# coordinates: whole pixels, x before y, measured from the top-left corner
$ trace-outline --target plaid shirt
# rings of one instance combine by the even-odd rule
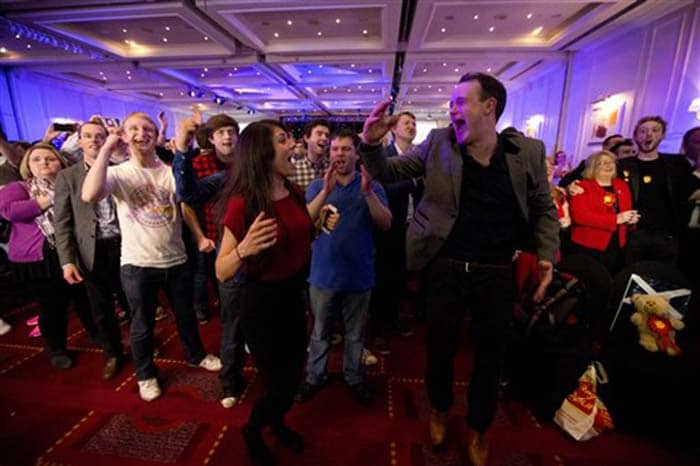
[[[313,164],[306,156],[300,159],[292,159],[291,162],[296,168],[295,174],[289,177],[289,179],[300,186],[305,191],[308,185],[315,179],[323,177],[330,164],[329,157],[323,157],[317,164]]]
[[[192,159],[192,165],[198,178],[201,179],[225,169],[225,165],[217,159],[214,151],[203,151]],[[214,211],[215,201],[208,201],[198,206],[196,210],[204,235],[208,238],[217,242],[219,235],[219,231]]]

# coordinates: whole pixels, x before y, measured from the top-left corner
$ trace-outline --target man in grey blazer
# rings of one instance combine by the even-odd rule
[[[552,278],[553,262],[559,246],[559,224],[546,177],[544,144],[514,132],[496,133],[496,123],[505,108],[507,90],[495,77],[481,73],[467,73],[454,89],[450,103],[451,127],[433,130],[422,144],[404,156],[387,159],[379,142],[381,138],[396,122],[396,118],[383,115],[390,102],[382,102],[372,111],[364,124],[360,153],[369,173],[384,182],[423,176],[425,190],[407,231],[407,269],[413,270],[425,269],[428,316],[426,387],[432,407],[429,426],[432,444],[438,447],[446,437],[447,413],[453,401],[453,361],[458,348],[460,322],[468,310],[471,315],[471,332],[474,350],[474,368],[467,397],[468,453],[472,465],[485,465],[489,450],[484,435],[493,421],[497,406],[499,378],[512,312],[513,294],[512,259],[516,250],[531,248],[538,254],[540,282],[533,299],[541,300]]]
[[[102,341],[106,359],[102,375],[104,380],[110,380],[120,369],[123,359],[123,350],[120,331],[114,311],[114,293],[121,293],[119,273],[120,255],[120,232],[113,200],[107,198],[96,204],[84,203],[81,198],[82,185],[88,171],[105,141],[107,134],[106,128],[98,122],[90,121],[80,126],[78,143],[83,152],[83,161],[59,172],[55,187],[55,228],[56,246],[64,277],[69,284],[76,285],[84,281],[95,323]]]

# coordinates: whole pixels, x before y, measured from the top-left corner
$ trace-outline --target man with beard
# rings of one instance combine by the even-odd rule
[[[83,182],[88,172],[95,162],[99,151],[106,139],[107,130],[99,121],[89,121],[80,126],[78,133],[78,145],[82,152],[82,161],[58,173],[55,186],[54,226],[57,250],[65,281],[71,285],[78,286],[84,283],[97,331],[103,344],[106,360],[102,374],[103,380],[109,380],[117,373],[123,362],[123,351],[121,336],[114,309],[114,294],[123,295],[119,274],[121,234],[114,204],[111,198],[107,197],[94,204],[84,203],[80,196]]]
[[[154,358],[154,329],[158,289],[164,288],[174,312],[179,335],[184,347],[185,357],[189,364],[210,371],[221,371],[220,359],[205,352],[198,330],[192,306],[192,278],[182,237],[182,223],[175,196],[175,181],[171,169],[156,156],[157,127],[148,115],[142,112],[134,112],[125,118],[123,128],[112,128],[83,184],[81,196],[85,202],[96,202],[112,194],[122,232],[121,255],[121,281],[132,311],[130,338],[140,397],[145,401],[152,401],[161,395]],[[109,166],[109,157],[121,140],[128,144],[131,158],[118,166]]]
[[[303,138],[307,148],[306,156],[298,159],[294,158],[292,162],[296,169],[295,174],[289,178],[305,190],[312,181],[323,177],[329,165],[328,154],[328,148],[330,129],[329,123],[325,120],[319,119],[315,119],[305,126]]]
[[[619,172],[630,185],[634,206],[641,216],[637,229],[631,237],[627,246],[625,262],[630,264],[643,260],[655,260],[675,264],[678,257],[678,237],[686,217],[685,212],[688,196],[689,177],[691,173],[691,167],[683,156],[659,153],[657,148],[665,136],[667,124],[661,116],[644,116],[637,122],[633,135],[639,150],[637,157],[619,160]]]
[[[539,284],[533,299],[540,302],[552,278],[553,262],[559,246],[559,225],[546,174],[544,144],[512,132],[498,134],[494,128],[506,105],[506,90],[502,83],[492,76],[481,73],[467,73],[454,88],[449,106],[452,127],[432,130],[424,142],[402,157],[387,158],[380,142],[382,137],[396,122],[396,118],[384,114],[391,102],[385,101],[376,106],[365,121],[360,152],[369,173],[386,183],[423,175],[425,190],[407,231],[407,266],[409,270],[425,270],[427,301],[427,353],[426,386],[432,408],[429,421],[430,440],[435,447],[441,445],[446,438],[448,413],[453,401],[453,364],[459,345],[460,323],[469,310],[474,348],[474,370],[469,386],[467,407],[468,453],[471,465],[482,466],[487,462],[488,449],[485,436],[495,416],[498,401],[499,381],[512,313],[513,291],[512,258],[516,250],[534,246],[538,259]]]

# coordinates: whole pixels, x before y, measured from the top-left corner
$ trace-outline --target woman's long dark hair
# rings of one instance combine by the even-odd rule
[[[260,211],[264,211],[268,217],[276,217],[271,196],[272,176],[271,166],[275,155],[273,140],[273,133],[275,128],[281,129],[287,133],[291,133],[283,123],[275,120],[267,119],[251,123],[241,133],[236,146],[231,167],[228,172],[226,180],[217,200],[216,210],[221,223],[225,214],[230,199],[234,196],[243,196],[245,206],[245,219],[246,231]],[[306,211],[305,201],[297,186],[285,179],[285,184],[294,200]]]

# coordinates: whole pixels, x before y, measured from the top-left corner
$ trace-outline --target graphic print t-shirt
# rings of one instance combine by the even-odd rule
[[[121,265],[133,265],[141,267],[167,268],[185,263],[187,258],[182,236],[181,219],[175,197],[175,181],[170,167],[159,161],[155,168],[143,168],[135,163],[132,159],[120,165],[108,167],[107,181],[114,199],[122,234],[121,251]]]

